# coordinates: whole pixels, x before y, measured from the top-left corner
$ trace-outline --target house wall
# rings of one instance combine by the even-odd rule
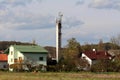
[[[90,65],[91,67],[92,63],[92,60],[83,53],[82,54],[82,58],[85,58],[88,62]]]
[[[24,61],[24,54],[19,51],[17,51],[17,55],[16,58],[19,62],[20,58],[22,58],[20,59]]]
[[[22,63],[24,63],[28,62],[32,64],[32,66],[35,65],[36,66],[37,65],[41,65],[39,64],[46,66],[47,64],[47,54],[45,53],[22,53],[14,48],[15,47],[11,46],[9,48],[8,60],[8,64],[11,65],[11,64],[20,63],[20,59]],[[10,68],[9,66],[9,70],[12,71],[13,71],[13,68]],[[42,59],[44,60],[40,60],[40,57],[44,58]]]
[[[15,59],[19,60],[19,57],[23,57],[21,58],[24,59],[24,55],[20,52],[16,50],[13,46],[10,46],[9,48],[8,61],[9,67],[11,64],[15,64]],[[11,71],[13,71],[13,69],[11,68],[8,69]]]
[[[8,63],[9,65],[14,64],[14,54],[15,52],[13,47],[11,45],[9,48],[8,61]]]
[[[7,69],[8,67],[7,61],[0,61],[0,69]]]
[[[19,60],[19,57],[23,58],[21,59],[24,60],[24,55],[19,51],[16,50],[16,48],[15,50],[13,46],[10,46],[9,50],[8,59],[8,64],[11,65],[9,64],[14,64],[15,63],[15,59]]]
[[[45,54],[37,53],[24,53],[25,59],[25,61],[29,61],[28,62],[33,64],[34,65],[41,65],[39,64],[44,65],[46,66],[47,64],[47,54],[43,53]],[[43,57],[43,60],[40,60],[40,57]]]

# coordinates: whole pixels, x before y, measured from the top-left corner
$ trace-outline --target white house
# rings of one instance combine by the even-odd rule
[[[107,53],[109,52],[103,51],[98,51],[92,50],[94,51],[86,51],[82,53],[81,52],[81,57],[82,59],[86,59],[89,65],[90,68],[91,66],[91,65],[96,63],[96,61],[103,59],[112,59],[112,56]],[[86,67],[88,67],[87,65]]]
[[[31,64],[31,66],[35,66],[42,65],[46,66],[47,64],[47,52],[48,54],[47,50],[46,50],[40,46],[28,45],[12,45],[5,51],[8,51],[8,62],[9,66],[15,64],[21,64],[19,63],[24,64]],[[12,71],[13,71],[13,68],[9,67],[9,70]]]

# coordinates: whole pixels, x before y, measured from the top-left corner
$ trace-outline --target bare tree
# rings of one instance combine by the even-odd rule
[[[102,39],[100,39],[98,45],[98,50],[104,50],[104,44]]]
[[[115,37],[114,35],[111,39],[111,43],[115,45],[112,47],[116,48],[116,44],[118,46],[120,46],[120,33],[119,35]]]

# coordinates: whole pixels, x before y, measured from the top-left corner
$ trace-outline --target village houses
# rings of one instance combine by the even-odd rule
[[[8,53],[8,58],[9,70],[12,71],[15,69],[12,67],[10,67],[14,64],[20,64],[24,65],[24,67],[22,66],[23,69],[27,69],[28,70],[29,69],[27,65],[28,64],[32,67],[41,65],[46,66],[47,66],[47,53],[49,52],[40,46],[30,45],[12,45],[4,52]]]
[[[81,58],[87,60],[87,61],[89,65],[85,65],[87,66],[83,69],[88,70],[88,68],[89,68],[93,65],[91,64],[95,64],[98,60],[106,59],[107,60],[111,60],[112,58],[112,56],[106,51],[98,51],[94,49],[90,51],[87,51],[81,53]]]

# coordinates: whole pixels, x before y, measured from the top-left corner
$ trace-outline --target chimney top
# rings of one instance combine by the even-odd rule
[[[93,51],[96,51],[94,48]]]

